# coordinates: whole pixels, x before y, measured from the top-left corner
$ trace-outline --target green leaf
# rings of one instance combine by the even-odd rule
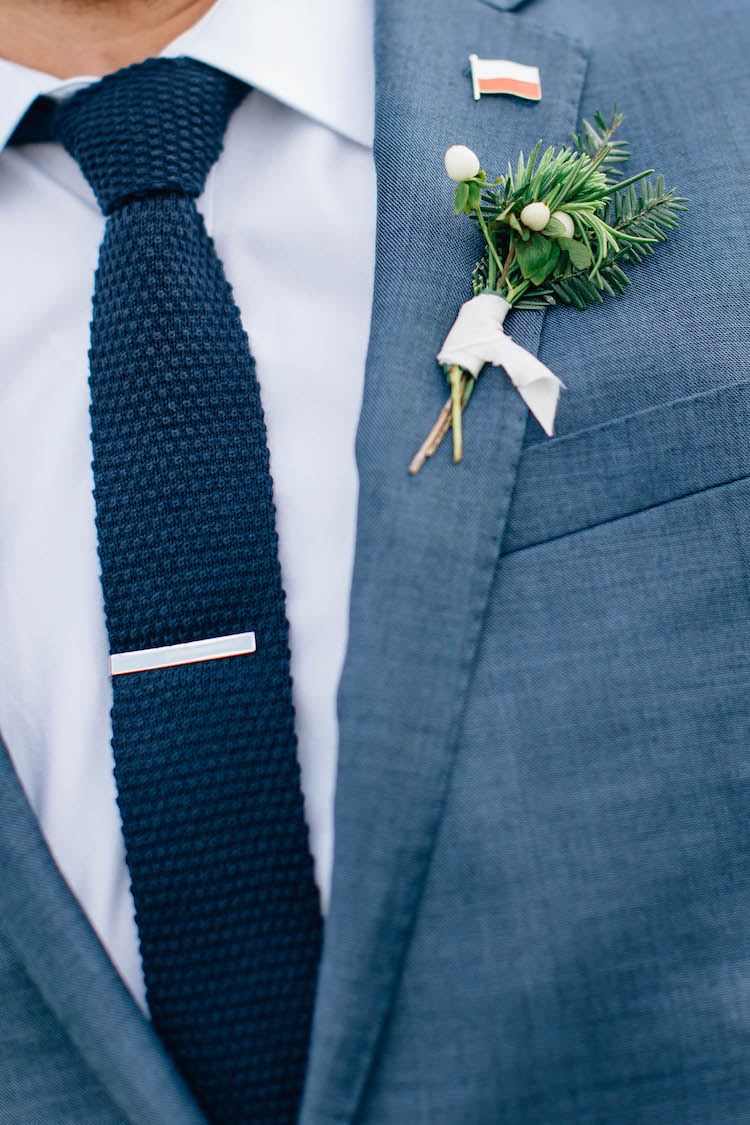
[[[553,217],[552,216],[542,232],[547,238],[557,238],[565,235],[566,229],[565,225],[559,220]]]
[[[538,233],[534,233],[526,243],[516,244],[516,258],[523,277],[537,285],[543,281],[553,269],[559,258],[560,252],[557,241],[548,240]]]
[[[542,139],[540,139],[530,154],[524,172],[522,184],[517,184],[517,186],[527,187],[531,180],[533,175],[534,169],[542,143]]]
[[[581,242],[567,237],[561,237],[558,241],[561,248],[568,252],[571,262],[575,269],[581,270],[588,269],[591,265],[593,260],[591,252],[588,247]]]
[[[473,181],[468,184],[468,197],[467,206],[469,210],[478,210],[481,204],[481,186]]]
[[[463,210],[469,197],[469,184],[466,182],[461,182],[456,186],[454,205],[454,211],[457,216]]]
[[[591,303],[603,303],[603,298],[587,275],[578,277],[577,281],[580,291],[586,300]]]
[[[533,285],[540,286],[554,270],[561,256],[561,251],[558,242],[554,241],[549,243],[551,254],[548,259],[540,269],[536,271],[530,279]]]
[[[530,235],[529,229],[522,225],[519,220],[513,212],[511,212],[508,217],[508,221],[511,227],[520,235],[524,242],[528,240]]]
[[[565,282],[553,282],[552,287],[554,291],[565,303],[572,304],[580,310],[586,309],[586,300],[581,294],[577,286],[568,281]]]
[[[627,143],[619,139],[613,139],[613,135],[624,121],[624,116],[618,113],[615,107],[609,124],[598,109],[594,116],[595,128],[586,119],[582,123],[582,134],[571,134],[577,153],[586,155],[593,159],[606,147],[608,151],[603,158],[601,166],[611,178],[620,175],[616,165],[625,161],[630,157]]]
[[[516,259],[524,279],[530,279],[533,274],[542,268],[551,257],[551,248],[552,243],[545,239],[540,234],[534,233],[525,244],[516,244]]]

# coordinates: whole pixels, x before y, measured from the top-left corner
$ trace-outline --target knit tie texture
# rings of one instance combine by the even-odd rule
[[[288,633],[279,565],[266,434],[254,364],[230,287],[194,202],[221,150],[227,120],[248,89],[243,84],[203,64],[185,58],[149,60],[109,76],[71,97],[54,112],[53,132],[79,164],[107,218],[96,277],[89,359],[96,512],[102,582],[111,652],[121,653],[255,631],[256,653],[114,676],[112,722],[116,780],[150,1011],[156,1029],[209,1119],[217,1123],[293,1123],[297,1116],[304,1076],[321,938],[321,919],[300,789],[289,668]]]

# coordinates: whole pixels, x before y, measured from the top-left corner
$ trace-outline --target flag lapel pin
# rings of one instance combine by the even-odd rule
[[[540,73],[537,67],[524,65],[508,60],[491,60],[478,58],[476,54],[469,55],[474,96],[475,100],[479,100],[482,94],[507,94],[535,101],[542,100]]]

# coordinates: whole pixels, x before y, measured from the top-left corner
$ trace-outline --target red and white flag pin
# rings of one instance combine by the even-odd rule
[[[471,75],[475,100],[479,100],[482,94],[507,94],[535,101],[542,100],[540,73],[537,67],[524,65],[508,60],[490,60],[478,58],[476,54],[471,54],[469,58],[471,66]]]

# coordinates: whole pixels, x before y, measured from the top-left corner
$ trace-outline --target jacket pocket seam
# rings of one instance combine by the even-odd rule
[[[543,456],[545,452],[570,443],[610,431],[639,420],[648,420],[649,417],[681,407],[689,403],[721,396],[744,387],[750,388],[750,379],[743,379],[736,382],[699,391],[613,418],[557,436],[524,445],[522,453],[523,458],[531,458]]]
[[[509,558],[515,555],[564,540],[588,531],[593,531],[611,524],[620,522],[660,508],[679,503],[704,494],[721,490],[750,479],[750,472],[736,477],[677,495],[672,495],[666,498],[626,512],[620,512],[607,518],[589,523],[552,536],[534,541],[501,553],[501,558]]]

